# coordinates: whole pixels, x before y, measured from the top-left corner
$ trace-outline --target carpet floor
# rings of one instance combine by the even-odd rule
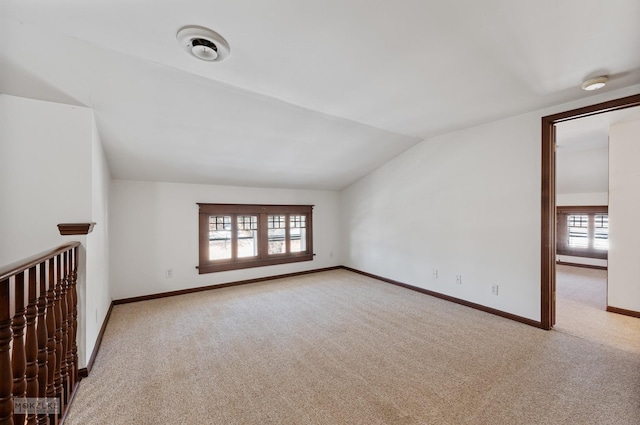
[[[91,375],[82,380],[65,424],[478,424],[639,424],[640,412],[640,355],[565,333],[538,329],[343,270],[320,273],[136,303],[115,306]]]
[[[640,319],[606,311],[607,301],[607,271],[563,265],[557,265],[556,270],[556,323],[553,329],[591,341],[635,353],[640,355]]]

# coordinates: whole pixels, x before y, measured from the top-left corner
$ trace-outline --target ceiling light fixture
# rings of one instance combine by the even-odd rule
[[[210,29],[200,26],[190,25],[182,28],[177,32],[176,37],[182,48],[189,54],[201,60],[212,62],[220,62],[226,59],[230,53],[230,48],[228,43],[221,35]]]
[[[583,90],[590,91],[596,90],[601,88],[605,86],[608,81],[608,77],[606,76],[597,76],[599,77],[592,78],[587,80],[583,82],[582,86],[581,86]]]

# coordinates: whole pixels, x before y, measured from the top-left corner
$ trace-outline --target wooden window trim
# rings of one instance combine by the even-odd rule
[[[313,234],[312,219],[313,205],[269,205],[247,204],[219,204],[199,203],[199,274],[233,270],[313,260]],[[233,253],[231,259],[217,260],[209,260],[209,216],[214,215],[229,215],[233,217],[245,214],[258,215],[258,257],[236,258],[237,250],[233,241]],[[286,253],[268,255],[268,238],[267,215],[285,215],[287,221],[285,237],[286,243]],[[290,214],[306,216],[306,250],[302,252],[290,253],[290,224],[288,223]]]

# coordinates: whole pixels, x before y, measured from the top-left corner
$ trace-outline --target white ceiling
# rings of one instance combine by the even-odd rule
[[[593,115],[586,117],[563,122],[556,124],[556,142],[559,154],[563,152],[599,148],[606,148],[608,144],[610,126],[617,123],[640,120],[640,107],[634,107],[615,111]]]
[[[293,0],[205,0],[158,1],[142,0],[63,1],[1,0],[0,5],[0,92],[91,107],[95,113],[113,178],[257,186],[341,189],[427,137],[587,96],[578,86],[585,77],[609,73],[613,79],[604,91],[640,83],[640,0],[543,0],[535,2],[500,0],[441,2],[418,0],[327,0],[320,2]],[[207,26],[222,34],[231,44],[231,56],[223,63],[202,63],[180,50],[174,37],[179,28],[188,24]]]
[[[610,126],[619,123],[640,120],[640,107],[633,107],[572,120],[556,124],[557,161],[556,166],[556,189],[558,194],[591,193],[608,192],[608,179],[609,165],[608,154]]]

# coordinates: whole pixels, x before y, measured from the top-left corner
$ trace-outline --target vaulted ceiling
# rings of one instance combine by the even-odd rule
[[[0,5],[0,93],[91,107],[95,112],[97,124],[113,177],[127,179],[255,186],[330,189],[343,188],[427,137],[589,96],[578,87],[586,77],[610,74],[609,90],[640,83],[640,2],[636,0],[545,0],[530,2],[508,0],[460,1],[455,2],[414,0],[332,0],[318,1],[284,0],[79,1],[67,0],[1,0]],[[175,33],[185,25],[202,25],[223,34],[231,46],[231,56],[221,64],[198,61],[179,48]]]
[[[609,191],[609,183],[608,179],[609,171],[609,135],[611,126],[621,123],[640,120],[640,106],[621,110],[608,112],[563,122],[556,124],[556,141],[557,145],[556,166],[556,190],[558,194],[595,193],[603,193]]]

